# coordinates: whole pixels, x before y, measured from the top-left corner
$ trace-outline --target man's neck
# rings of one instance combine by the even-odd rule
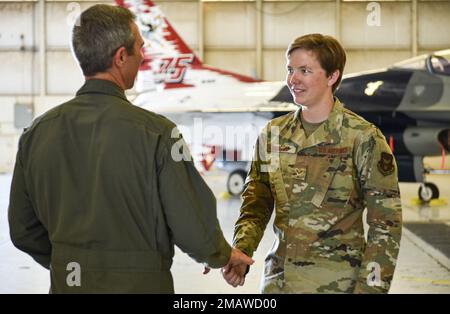
[[[323,100],[320,104],[312,106],[302,106],[302,117],[306,122],[313,123],[319,123],[324,121],[327,120],[333,108],[334,103],[334,99],[332,93],[330,96]]]
[[[115,75],[111,72],[99,72],[94,75],[90,76],[85,76],[86,81],[87,80],[96,79],[107,80],[112,82],[122,89],[124,92],[125,88],[125,85],[121,79],[120,80],[120,76]]]

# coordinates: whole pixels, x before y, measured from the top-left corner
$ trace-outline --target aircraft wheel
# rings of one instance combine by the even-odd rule
[[[418,193],[419,199],[423,201],[424,202],[428,202],[432,200],[433,199],[438,199],[439,197],[439,191],[438,187],[434,184],[429,182],[424,182],[426,183],[421,184],[419,188]]]
[[[229,174],[227,182],[227,188],[229,193],[234,196],[240,195],[243,192],[246,174],[245,171],[241,170],[235,170]]]

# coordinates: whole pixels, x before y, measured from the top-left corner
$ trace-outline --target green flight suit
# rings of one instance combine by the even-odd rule
[[[216,199],[191,162],[179,157],[191,157],[173,123],[163,117],[132,105],[118,86],[106,80],[88,80],[72,100],[54,108],[35,120],[30,128],[25,130],[20,140],[11,189],[9,212],[10,235],[15,246],[30,255],[43,266],[50,269],[52,293],[173,293],[173,282],[170,270],[174,253],[174,243],[198,262],[206,263],[213,268],[223,267],[229,260],[231,248],[224,238],[216,216]]]
[[[386,293],[390,286],[396,263],[401,235],[401,206],[396,163],[383,135],[376,127],[347,109],[335,97],[335,103],[328,119],[307,138],[299,120],[300,109],[269,122],[258,139],[251,168],[247,177],[240,217],[236,223],[234,245],[251,256],[256,249],[274,209],[275,213],[274,230],[277,238],[266,259],[262,291],[266,293]],[[368,237],[365,241],[363,227],[363,211],[367,207]]]

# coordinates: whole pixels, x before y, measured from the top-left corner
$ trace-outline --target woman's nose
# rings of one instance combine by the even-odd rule
[[[293,84],[299,83],[299,76],[297,72],[295,71],[294,70],[292,74],[288,76],[288,83]]]

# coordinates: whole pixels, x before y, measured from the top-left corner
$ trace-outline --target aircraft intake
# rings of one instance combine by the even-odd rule
[[[438,136],[438,139],[440,143],[447,153],[450,152],[450,129],[448,129],[440,132]]]
[[[444,148],[448,153],[450,147],[449,143],[450,139],[450,129],[439,127],[410,127],[405,130],[403,134],[403,140],[406,147],[411,154],[418,156],[440,156]]]

